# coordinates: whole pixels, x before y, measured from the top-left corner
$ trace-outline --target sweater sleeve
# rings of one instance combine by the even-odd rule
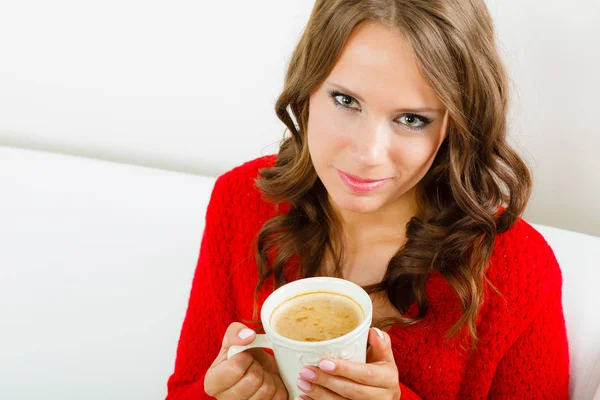
[[[400,400],[421,400],[421,397],[416,394],[410,389],[401,383],[399,383],[401,393]]]
[[[177,350],[174,372],[169,379],[167,385],[168,389],[167,400],[210,399],[204,390],[204,376],[220,350],[223,336],[229,324],[234,321],[235,311],[231,296],[231,285],[227,276],[229,263],[227,247],[232,243],[230,229],[226,229],[228,217],[231,207],[227,207],[226,197],[227,189],[222,176],[215,183],[206,214],[206,223],[201,242],[199,256],[193,279],[188,305],[181,332]]]
[[[536,300],[541,302],[538,313],[531,321],[509,349],[499,364],[487,399],[506,399],[510,398],[535,399],[568,399],[569,367],[569,358],[567,337],[562,305],[562,279],[557,262],[550,250],[551,275],[558,277],[549,285],[549,289],[544,297]]]

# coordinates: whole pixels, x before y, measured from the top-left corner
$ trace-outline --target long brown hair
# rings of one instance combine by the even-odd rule
[[[291,134],[282,141],[276,163],[273,167],[262,169],[256,183],[263,195],[271,201],[290,203],[290,211],[266,221],[257,235],[256,257],[260,274],[256,296],[267,278],[273,276],[276,287],[292,279],[283,268],[296,256],[301,278],[322,274],[321,265],[327,254],[332,255],[338,276],[343,260],[343,246],[339,224],[328,202],[326,190],[317,175],[310,159],[306,135],[310,96],[331,72],[351,32],[360,22],[371,21],[396,27],[410,43],[422,75],[449,111],[448,133],[430,169],[417,186],[418,203],[423,210],[406,225],[406,242],[391,259],[382,282],[365,288],[369,293],[385,293],[393,306],[403,314],[415,300],[419,310],[417,318],[400,317],[393,322],[405,325],[414,324],[423,319],[429,307],[424,285],[431,272],[439,271],[455,290],[462,305],[462,315],[447,332],[449,336],[459,334],[466,325],[474,349],[477,342],[476,319],[484,298],[485,273],[496,235],[509,229],[524,210],[531,191],[531,175],[526,165],[507,142],[508,77],[497,50],[492,21],[483,0],[317,0],[305,30],[290,60],[283,90],[276,103],[275,112]]]

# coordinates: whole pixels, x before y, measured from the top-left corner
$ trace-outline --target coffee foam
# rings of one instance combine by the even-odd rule
[[[304,293],[287,300],[276,308],[270,316],[270,326],[279,334],[290,339],[307,342],[315,342],[329,340],[345,335],[359,326],[365,317],[362,307],[353,299],[340,293],[319,291]]]

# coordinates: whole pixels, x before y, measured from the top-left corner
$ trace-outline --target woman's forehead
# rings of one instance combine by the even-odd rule
[[[381,24],[368,22],[358,25],[350,36],[326,82],[335,84],[351,91],[364,102],[373,102],[377,99],[388,106],[399,109],[408,107],[415,108],[443,108],[441,103],[434,91],[430,88],[418,69],[416,59],[410,45],[397,29]]]

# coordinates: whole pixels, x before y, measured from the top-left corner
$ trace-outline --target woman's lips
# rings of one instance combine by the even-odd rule
[[[341,179],[346,185],[349,189],[355,192],[360,193],[367,193],[372,191],[382,186],[390,180],[390,178],[382,179],[379,180],[365,179],[352,175],[336,169]]]

